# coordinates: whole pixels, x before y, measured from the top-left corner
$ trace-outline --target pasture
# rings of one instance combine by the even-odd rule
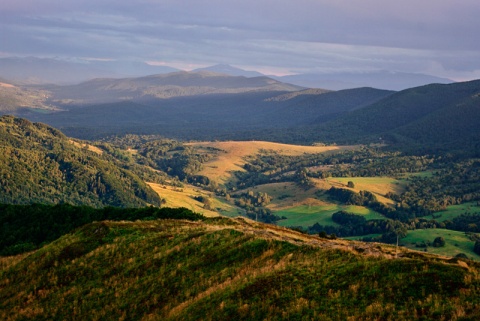
[[[474,213],[480,213],[480,206],[477,205],[477,202],[468,202],[470,203],[466,203],[458,205],[454,205],[448,206],[446,210],[437,212],[435,212],[433,216],[436,221],[443,222],[447,220],[451,220],[465,213],[473,214]]]
[[[355,214],[364,216],[367,220],[380,219],[386,219],[380,214],[362,206],[330,204],[325,203],[325,205],[318,206],[304,205],[299,206],[273,212],[275,215],[287,218],[279,221],[278,220],[278,225],[283,226],[300,226],[305,227],[313,225],[318,222],[321,225],[340,226],[331,219],[333,213],[343,210]]]
[[[416,247],[416,243],[427,242],[433,243],[433,242],[436,237],[443,237],[445,240],[445,247],[437,247],[429,246],[426,248],[429,253],[448,256],[454,256],[461,253],[465,254],[470,258],[477,260],[480,260],[480,256],[473,252],[474,242],[470,240],[467,234],[462,232],[444,229],[419,229],[415,230],[409,230],[407,236],[400,241],[402,245],[408,248],[420,251],[423,251],[423,248]]]

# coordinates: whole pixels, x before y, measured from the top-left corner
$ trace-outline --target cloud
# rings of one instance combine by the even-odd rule
[[[28,55],[133,59],[200,65],[227,63],[255,68],[297,71],[367,70],[380,69],[414,72],[438,72],[441,76],[474,74],[480,67],[480,43],[477,39],[477,33],[480,28],[480,7],[476,0],[464,0],[460,2],[429,0],[407,0],[394,2],[379,0],[354,1],[350,0],[229,0],[186,0],[182,1],[154,0],[127,1],[123,0],[41,0],[5,0],[0,3],[0,30],[2,38],[0,52],[15,55]]]

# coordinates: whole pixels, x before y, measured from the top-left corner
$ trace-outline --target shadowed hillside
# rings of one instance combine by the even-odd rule
[[[478,107],[480,100],[480,80],[445,85],[435,84],[405,90],[389,96],[367,107],[354,111],[343,117],[316,129],[324,138],[340,142],[366,140],[377,141],[381,138],[393,143],[412,145],[416,144],[434,148],[474,147],[480,138],[480,132],[479,127],[474,125],[480,123],[480,111]]]

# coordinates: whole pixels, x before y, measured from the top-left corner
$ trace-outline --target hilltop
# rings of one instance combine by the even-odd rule
[[[251,320],[307,318],[337,320],[356,319],[409,320],[413,319],[474,320],[480,316],[480,299],[479,264],[459,259],[450,259],[404,250],[397,252],[394,247],[340,240],[328,240],[277,227],[240,219],[217,218],[194,222],[181,220],[161,220],[141,222],[99,222],[87,225],[29,254],[0,259],[0,319],[13,320],[42,318],[56,320],[116,320],[120,319],[137,320],[218,320],[222,319]]]

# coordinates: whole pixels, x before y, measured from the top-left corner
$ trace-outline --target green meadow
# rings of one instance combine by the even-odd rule
[[[327,204],[329,205],[315,206],[303,205],[287,209],[274,212],[275,215],[287,218],[279,221],[278,220],[278,225],[285,226],[301,226],[305,227],[313,225],[316,223],[323,225],[340,226],[331,219],[333,213],[340,211],[345,211],[359,215],[365,216],[366,220],[385,219],[381,214],[361,206],[349,205]]]
[[[400,241],[405,246],[411,249],[422,251],[425,249],[416,246],[417,243],[428,242],[432,243],[436,237],[443,237],[445,240],[445,247],[437,247],[429,246],[426,248],[427,252],[440,255],[451,256],[455,256],[458,254],[463,253],[475,260],[480,260],[480,256],[473,252],[474,243],[465,232],[462,232],[444,229],[420,229],[416,230],[409,230],[407,236]]]
[[[434,213],[435,220],[441,222],[448,220],[451,220],[465,213],[480,213],[480,206],[477,205],[477,202],[468,202],[470,203],[466,203],[458,205],[454,205],[448,206],[446,210]]]

